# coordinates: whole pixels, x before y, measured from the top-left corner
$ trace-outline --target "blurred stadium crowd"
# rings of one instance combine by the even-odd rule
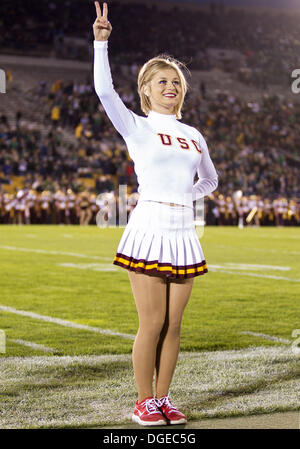
[[[20,223],[95,224],[98,211],[108,218],[112,201],[118,202],[118,186],[126,184],[128,188],[128,214],[137,200],[137,180],[125,144],[108,119],[94,90],[93,81],[89,79],[84,82],[58,80],[50,84],[41,79],[32,93],[32,101],[38,103],[41,125],[51,129],[46,135],[23,121],[24,109],[21,94],[13,125],[2,110],[0,118],[0,223]],[[211,96],[203,82],[198,90],[194,89],[188,94],[183,111],[183,121],[199,129],[207,140],[212,158],[219,174],[218,190],[205,199],[205,218],[208,225],[228,225],[247,224],[246,218],[254,210],[252,223],[256,225],[300,225],[300,153],[300,135],[297,126],[300,116],[300,104],[265,94],[259,102],[248,102],[235,94],[220,93]],[[277,28],[264,23],[264,16],[252,15],[243,17],[243,11],[228,12],[220,7],[212,7],[208,12],[199,11],[188,17],[193,21],[197,15],[203,26],[196,27],[204,52],[199,61],[201,69],[211,66],[205,55],[205,47],[212,44],[225,33],[224,46],[249,52],[248,64],[254,54],[261,56],[256,63],[261,64],[270,57],[274,63],[282,50],[285,55],[281,62],[285,75],[287,66],[293,59],[293,52],[296,48],[294,30],[299,28],[291,17]],[[136,113],[141,114],[136,85],[139,64],[162,49],[154,38],[150,48],[141,48],[141,53],[134,50],[134,40],[130,32],[112,33],[111,63],[115,87],[125,104]],[[25,13],[30,2],[24,1],[20,7],[24,12],[24,27],[19,29],[14,45],[25,52],[35,49],[38,41],[45,49],[53,46],[55,37],[61,33],[63,49],[63,37],[71,31],[70,2],[64,2],[65,8],[59,8],[56,1],[39,4],[29,20]],[[127,17],[130,23],[135,18],[139,30],[147,13],[157,28],[153,35],[164,35],[164,44],[170,53],[175,50],[172,33],[166,33],[164,20],[154,6],[138,5],[127,7],[116,3],[112,9]],[[76,35],[80,33],[92,42],[90,32],[92,11],[83,8],[82,2],[77,2],[72,22],[76,21]],[[179,27],[173,27],[183,35],[173,36],[176,41],[176,57],[193,55],[193,42],[185,41],[191,36]],[[9,14],[0,16],[5,30],[6,42],[19,21],[9,25],[9,19],[15,14],[9,9]],[[75,143],[67,142],[64,137],[64,130],[75,135]],[[129,65],[121,69],[117,58],[123,58]],[[277,39],[276,56],[266,51],[273,51],[272,41]],[[175,6],[171,11],[176,20],[180,20]],[[13,86],[13,74],[9,72],[7,82]],[[291,27],[288,34],[280,34],[289,23]],[[207,32],[205,39],[201,39],[204,26]],[[256,33],[250,33],[251,24],[255,26]],[[280,18],[274,15],[274,24]],[[242,196],[234,195],[241,190]],[[123,35],[122,43],[117,40]]]
[[[236,9],[224,6],[222,2],[211,2],[210,7],[206,9],[191,9],[183,5],[170,5],[165,13],[159,7],[148,2],[139,2],[127,4],[123,2],[112,2],[109,15],[118,32],[113,33],[110,40],[114,60],[119,63],[130,64],[134,63],[141,64],[147,59],[159,53],[166,51],[190,64],[191,69],[210,69],[219,63],[208,49],[217,48],[238,52],[235,60],[231,62],[224,60],[224,68],[238,75],[246,82],[260,86],[270,83],[290,84],[290,73],[296,67],[299,60],[300,40],[299,42],[300,24],[298,15],[280,10],[262,14],[261,11]],[[62,0],[51,0],[46,2],[38,0],[2,0],[0,6],[0,50],[7,52],[15,51],[20,54],[48,55],[79,60],[90,60],[89,42],[93,39],[91,27],[91,19],[95,13],[94,2]],[[143,35],[143,39],[136,38]]]

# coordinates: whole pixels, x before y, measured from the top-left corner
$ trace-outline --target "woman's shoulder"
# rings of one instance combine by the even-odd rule
[[[201,132],[195,126],[189,125],[181,121],[178,121],[179,126],[186,130],[185,131],[193,134],[196,139],[204,140],[205,142],[205,139]]]

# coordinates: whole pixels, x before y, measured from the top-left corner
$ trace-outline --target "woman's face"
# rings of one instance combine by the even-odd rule
[[[175,69],[171,68],[161,70],[155,74],[150,82],[146,85],[144,89],[144,93],[149,97],[151,105],[151,109],[157,112],[165,114],[174,114],[175,106],[180,102],[182,94],[182,90],[179,77]]]

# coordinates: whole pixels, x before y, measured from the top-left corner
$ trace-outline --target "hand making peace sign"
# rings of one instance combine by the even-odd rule
[[[108,15],[108,10],[107,3],[103,3],[103,14],[101,14],[101,9],[98,1],[94,1],[96,9],[97,17],[93,25],[93,28],[95,40],[100,41],[107,41],[111,33],[112,29],[112,27],[110,23],[107,19]]]

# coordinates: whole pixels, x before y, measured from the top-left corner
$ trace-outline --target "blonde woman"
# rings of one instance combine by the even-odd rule
[[[187,84],[179,62],[169,57],[156,57],[145,63],[138,74],[138,89],[142,109],[146,117],[139,116],[126,107],[114,89],[108,59],[108,39],[112,30],[108,17],[108,7],[104,2],[102,14],[99,3],[95,2],[97,17],[93,25],[94,37],[94,76],[95,90],[108,116],[125,141],[130,155],[134,163],[139,186],[139,201],[132,213],[120,241],[113,263],[127,269],[139,318],[139,327],[133,347],[132,358],[138,396],[132,417],[133,421],[145,426],[186,423],[186,416],[172,404],[169,394],[169,389],[177,361],[180,343],[180,331],[183,312],[191,294],[194,277],[207,272],[207,265],[195,230],[193,218],[193,201],[214,191],[218,183],[217,173],[211,160],[205,140],[198,130],[180,122],[182,106],[187,89]],[[197,171],[200,180],[193,186],[194,175]],[[153,394],[153,377],[155,371],[155,394]]]

